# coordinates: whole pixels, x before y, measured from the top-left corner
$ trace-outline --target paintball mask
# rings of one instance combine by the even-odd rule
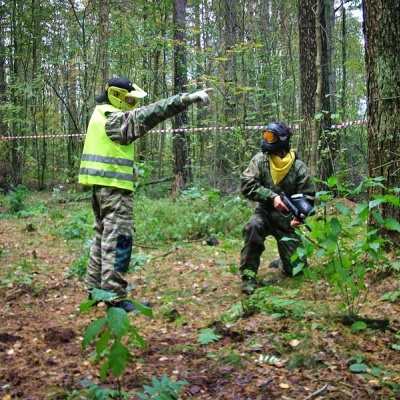
[[[113,78],[105,85],[105,91],[99,96],[95,99],[98,103],[102,103],[108,101],[115,107],[123,111],[128,111],[132,110],[138,106],[139,100],[147,96],[146,92],[126,78]]]
[[[282,123],[278,123],[272,122],[266,128],[263,134],[262,147],[262,152],[273,154],[277,151],[283,149],[289,150],[289,142],[291,134],[291,131],[289,127]]]

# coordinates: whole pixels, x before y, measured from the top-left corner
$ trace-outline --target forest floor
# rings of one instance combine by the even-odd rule
[[[268,270],[267,265],[277,254],[264,255],[260,271],[265,284],[281,289],[286,299],[310,303],[310,312],[298,317],[283,311],[278,319],[274,313],[252,311],[232,316],[248,298],[240,293],[240,279],[230,266],[238,263],[238,253],[224,249],[224,242],[213,248],[200,240],[167,250],[135,247],[135,251],[154,256],[144,268],[128,276],[129,282],[136,287],[132,297],[139,301],[150,301],[154,315],[154,320],[143,315],[129,314],[130,320],[147,342],[147,349],[132,348],[133,359],[120,378],[121,389],[129,393],[128,399],[137,399],[136,391],[143,391],[143,384],[150,384],[153,376],[160,378],[165,374],[172,380],[184,380],[188,383],[179,399],[265,400],[270,399],[400,399],[400,351],[392,347],[400,344],[400,302],[384,302],[379,299],[386,292],[399,290],[399,279],[393,274],[374,275],[370,277],[368,297],[361,313],[370,318],[388,318],[390,322],[386,329],[370,329],[354,331],[333,316],[338,300],[331,292],[327,282],[312,283],[301,278],[284,279],[277,270]],[[102,387],[117,388],[117,381],[110,375],[102,385],[99,379],[101,365],[90,359],[93,345],[83,352],[81,342],[88,324],[107,313],[103,303],[80,314],[79,305],[87,298],[83,283],[75,278],[67,278],[67,270],[82,250],[82,243],[74,244],[48,232],[53,222],[51,218],[30,217],[24,219],[4,218],[0,220],[0,399],[62,399],[85,398],[80,381],[87,380],[97,383]],[[199,343],[199,331],[206,328],[212,329],[219,339],[207,344]],[[366,371],[352,372],[349,367],[356,363],[367,366]],[[77,207],[76,203],[63,205],[63,212],[68,213],[68,207]],[[325,313],[315,313],[314,309],[324,309]]]

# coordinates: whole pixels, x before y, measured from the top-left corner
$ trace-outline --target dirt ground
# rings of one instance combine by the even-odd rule
[[[392,344],[400,344],[399,303],[379,301],[380,296],[389,291],[399,290],[397,276],[375,277],[365,310],[370,318],[390,318],[388,329],[352,332],[344,325],[332,319],[310,315],[300,321],[289,318],[276,319],[266,314],[257,313],[228,322],[223,318],[232,306],[242,300],[239,278],[228,271],[228,265],[237,263],[236,256],[223,250],[221,246],[211,247],[201,242],[194,242],[150,262],[145,269],[130,275],[128,280],[136,286],[135,299],[150,301],[155,319],[131,314],[130,318],[148,344],[147,349],[132,350],[134,359],[120,379],[123,390],[129,392],[129,399],[137,399],[134,393],[151,382],[152,375],[161,378],[164,373],[172,380],[184,380],[189,383],[180,399],[266,400],[271,399],[400,399],[400,351],[392,348]],[[43,226],[53,223],[50,219],[25,219],[0,219],[0,300],[2,305],[0,315],[0,399],[73,399],[72,392],[81,390],[80,381],[89,380],[100,384],[99,375],[100,365],[90,360],[93,346],[82,352],[81,337],[89,323],[106,313],[103,304],[79,314],[79,304],[86,299],[83,283],[74,278],[65,278],[68,268],[82,251],[59,237],[45,233]],[[324,283],[317,286],[303,282],[298,297],[316,303],[325,301],[328,291]],[[349,359],[359,356],[371,368],[370,375],[349,372]],[[221,336],[221,340],[205,345],[198,344],[199,329],[211,328]],[[269,278],[281,284],[282,278],[277,271],[269,271]],[[102,387],[117,388],[115,380],[110,375]],[[279,355],[274,359],[261,358],[269,354]],[[137,249],[159,254],[160,250]]]

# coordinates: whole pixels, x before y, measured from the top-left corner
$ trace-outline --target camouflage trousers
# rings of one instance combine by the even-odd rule
[[[126,190],[113,187],[93,186],[92,201],[92,206],[95,217],[94,222],[94,239],[90,251],[89,258],[85,280],[87,292],[90,292],[93,288],[97,288],[117,293],[117,298],[126,297],[126,292],[127,282],[124,278],[129,266],[132,251],[133,221],[133,192]]]
[[[292,255],[296,252],[297,248],[302,246],[302,243],[295,231],[289,224],[292,219],[292,215],[285,213],[281,213],[274,209],[270,210],[262,207],[258,207],[253,214],[248,222],[244,227],[242,232],[243,234],[244,245],[241,251],[240,258],[240,269],[242,276],[257,274],[260,264],[260,259],[262,254],[266,249],[264,243],[267,236],[271,235],[276,239],[280,258],[281,270],[286,274],[292,276],[292,272],[296,265],[301,262],[307,264],[306,258],[297,259],[293,264],[291,260]],[[291,241],[281,240],[285,237],[292,239]],[[272,262],[274,257],[270,256]]]

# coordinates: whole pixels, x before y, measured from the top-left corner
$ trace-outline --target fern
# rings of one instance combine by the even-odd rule
[[[214,330],[209,328],[205,328],[200,330],[198,341],[200,345],[206,345],[219,340],[222,336],[217,334],[216,334]]]
[[[398,297],[400,297],[400,291],[391,291],[386,293],[379,299],[382,301],[387,301],[395,302]]]

